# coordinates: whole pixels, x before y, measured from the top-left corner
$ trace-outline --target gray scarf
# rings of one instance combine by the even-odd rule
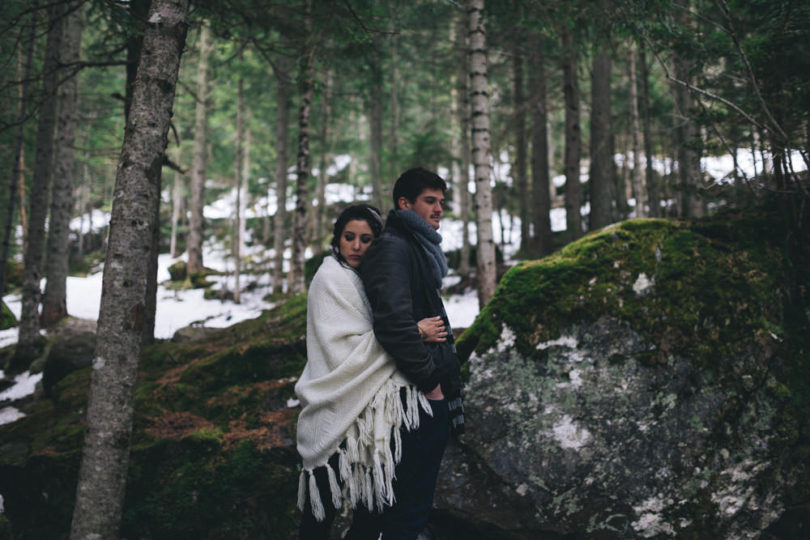
[[[442,279],[448,272],[448,268],[446,258],[440,246],[442,239],[441,235],[434,229],[422,218],[417,214],[411,210],[403,210],[399,209],[394,212],[405,223],[428,254],[431,268],[430,269],[435,282],[434,284],[437,289],[441,289]]]

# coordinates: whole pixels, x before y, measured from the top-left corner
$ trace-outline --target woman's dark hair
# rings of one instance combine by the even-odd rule
[[[341,263],[346,264],[339,251],[340,242],[340,238],[347,223],[353,220],[362,220],[367,222],[375,239],[381,234],[383,227],[383,223],[381,213],[376,207],[362,203],[352,205],[345,208],[338,217],[334,224],[331,245],[333,254]]]

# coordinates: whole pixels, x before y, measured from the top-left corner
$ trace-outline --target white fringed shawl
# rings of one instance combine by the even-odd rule
[[[322,520],[325,514],[313,472],[317,467],[326,467],[330,484],[332,504],[340,509],[345,499],[354,508],[361,502],[370,510],[394,503],[392,485],[395,464],[401,460],[400,426],[405,425],[408,430],[417,429],[419,422],[418,406],[431,415],[431,410],[426,398],[397,371],[394,361],[381,347],[374,336],[371,310],[360,279],[356,272],[343,266],[333,256],[324,259],[309,288],[307,310],[307,364],[294,389],[302,405],[297,427],[297,448],[303,460],[303,469],[299,481],[298,507],[303,510],[308,490],[314,518]],[[339,456],[338,472],[329,467],[328,459],[337,452]],[[406,390],[406,406],[401,402],[400,389],[404,386]],[[338,486],[337,473],[343,483],[343,490]]]

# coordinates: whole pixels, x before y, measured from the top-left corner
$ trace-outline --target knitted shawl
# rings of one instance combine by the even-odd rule
[[[327,256],[317,271],[309,288],[307,303],[307,363],[295,389],[302,406],[297,425],[297,447],[304,463],[299,480],[298,507],[303,510],[307,491],[314,517],[321,521],[324,516],[323,502],[312,471],[319,467],[326,467],[329,479],[332,505],[340,509],[346,501],[354,508],[361,502],[370,510],[394,503],[392,483],[395,465],[401,460],[400,426],[413,431],[419,425],[419,405],[430,415],[431,410],[426,398],[397,371],[394,361],[382,348],[374,336],[372,314],[360,277],[353,269],[343,266],[332,256]],[[327,462],[335,452],[339,455],[337,472]],[[404,386],[406,399],[404,405],[399,392]]]

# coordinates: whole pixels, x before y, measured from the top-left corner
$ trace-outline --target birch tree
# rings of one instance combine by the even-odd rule
[[[573,30],[564,25],[562,31],[563,53],[562,61],[563,81],[563,90],[565,106],[565,134],[564,169],[566,181],[565,189],[566,227],[569,242],[577,239],[582,233],[581,211],[582,201],[582,193],[580,179],[581,141],[580,108],[580,97],[577,54],[574,45]]]
[[[298,119],[299,130],[296,175],[296,206],[294,215],[293,244],[291,267],[290,291],[294,294],[304,291],[305,287],[304,267],[305,263],[305,253],[307,245],[306,228],[308,197],[308,181],[310,173],[309,157],[309,124],[313,91],[315,47],[312,33],[311,0],[307,0],[304,19],[305,29],[304,39],[305,43],[299,66],[300,86],[300,100]]]
[[[637,53],[636,47],[631,45],[628,52],[629,101],[630,124],[632,159],[632,186],[635,199],[636,217],[646,217],[647,197],[641,163],[641,131],[638,102],[638,88],[636,63]],[[647,156],[648,160],[652,156]]]
[[[102,294],[87,413],[85,436],[70,538],[76,540],[118,537],[128,465],[133,416],[134,392],[145,322],[147,278],[154,241],[154,231],[159,225],[155,218],[160,201],[161,167],[166,146],[181,55],[186,39],[187,0],[154,0],[149,11],[131,105],[117,170],[102,288]]]
[[[494,293],[497,281],[497,272],[492,227],[491,160],[488,82],[487,71],[487,57],[485,25],[483,16],[484,0],[470,0],[467,7],[469,23],[470,71],[470,90],[472,115],[472,160],[475,172],[476,193],[475,197],[477,236],[477,267],[479,308],[483,308]]]

